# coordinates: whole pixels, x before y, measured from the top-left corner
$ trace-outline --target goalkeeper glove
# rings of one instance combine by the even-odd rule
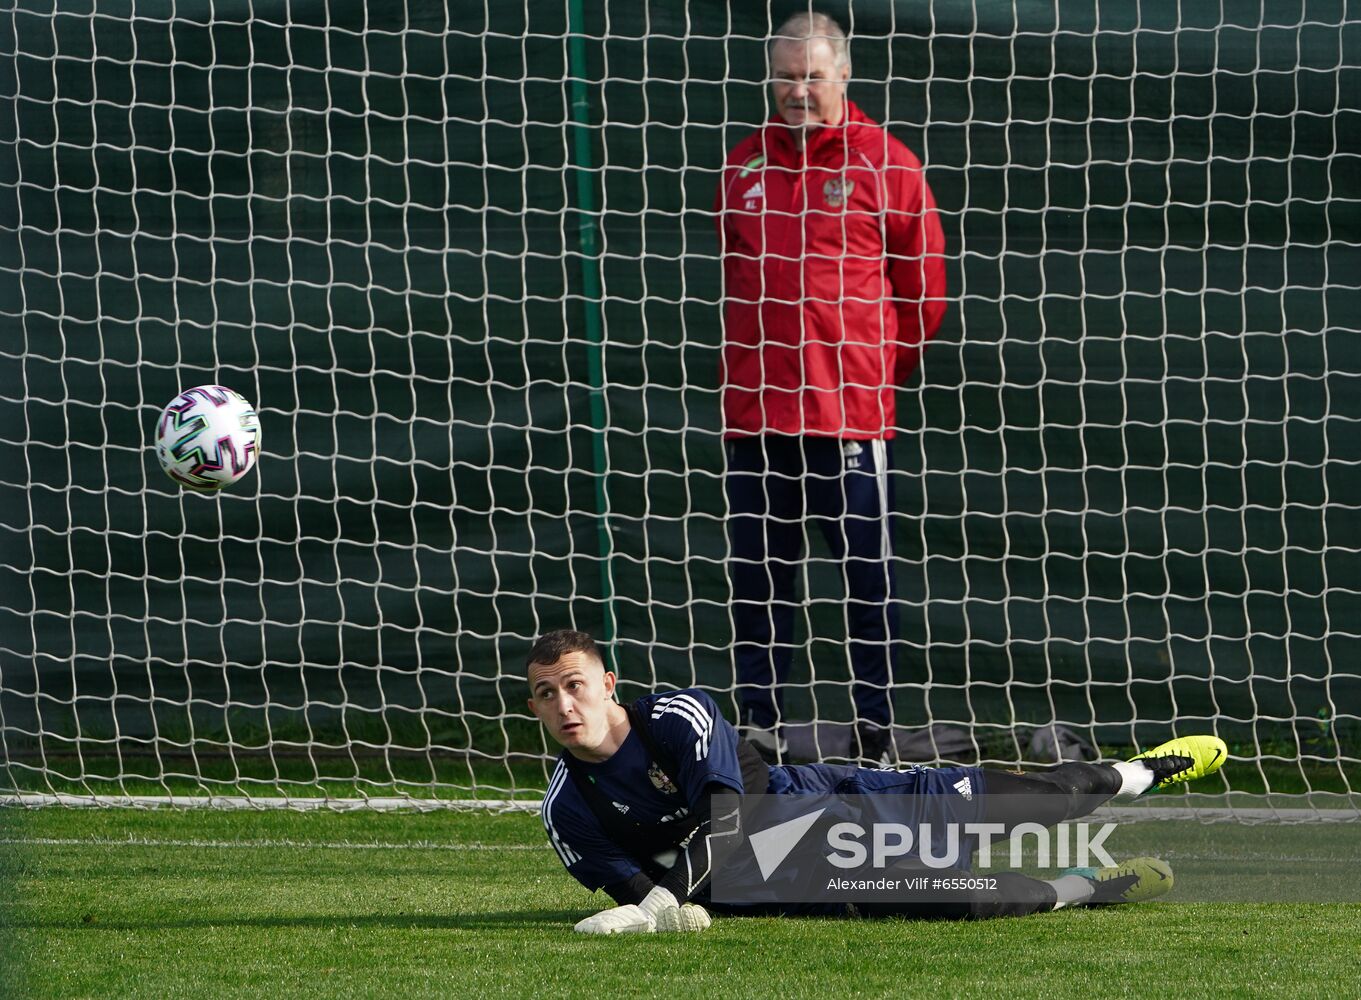
[[[661,932],[685,931],[696,932],[706,930],[711,926],[711,917],[702,906],[692,903],[685,903],[678,907],[667,908],[661,911],[656,918],[656,931]]]
[[[640,910],[652,916],[654,921],[655,930],[659,932],[692,931],[704,931],[712,924],[709,915],[703,907],[692,903],[679,904],[671,891],[661,887],[654,887],[639,905]]]
[[[574,928],[577,932],[594,934],[649,933],[656,931],[703,931],[711,925],[710,917],[703,907],[689,903],[679,906],[673,894],[664,888],[654,887],[640,903],[619,906],[600,912],[579,922]]]
[[[644,913],[638,904],[628,904],[607,909],[584,919],[575,925],[575,932],[590,934],[649,933],[655,931],[655,920],[650,914]]]

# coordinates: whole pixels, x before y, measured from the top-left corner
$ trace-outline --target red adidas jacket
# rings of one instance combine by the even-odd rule
[[[945,309],[944,236],[918,157],[849,102],[842,127],[812,129],[804,152],[796,147],[789,128],[775,120],[740,143],[729,154],[714,205],[722,248],[725,285],[723,366],[725,437],[766,433],[802,434],[864,440],[893,437],[896,387],[917,367],[923,342],[935,333]]]

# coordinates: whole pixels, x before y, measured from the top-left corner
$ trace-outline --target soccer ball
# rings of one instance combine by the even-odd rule
[[[160,464],[170,478],[189,489],[201,492],[218,491],[244,477],[256,463],[260,434],[259,418],[251,403],[235,391],[222,386],[205,385],[185,390],[165,408],[157,422],[155,433],[155,450]]]

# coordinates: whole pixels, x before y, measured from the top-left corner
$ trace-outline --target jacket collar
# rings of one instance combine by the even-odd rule
[[[807,160],[812,161],[820,160],[833,151],[839,152],[857,146],[859,138],[870,128],[877,128],[877,124],[848,98],[845,103],[845,113],[839,125],[818,127],[809,130],[806,146]],[[776,114],[769,120],[764,128],[766,149],[776,150],[791,158],[799,158],[800,152],[792,136],[793,129]]]

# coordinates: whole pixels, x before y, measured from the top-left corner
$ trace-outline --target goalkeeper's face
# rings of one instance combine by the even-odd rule
[[[530,709],[559,744],[588,760],[608,741],[612,723],[609,706],[614,705],[615,676],[605,670],[600,661],[583,652],[568,652],[553,664],[536,663],[530,666],[529,679],[532,695],[528,702]]]

